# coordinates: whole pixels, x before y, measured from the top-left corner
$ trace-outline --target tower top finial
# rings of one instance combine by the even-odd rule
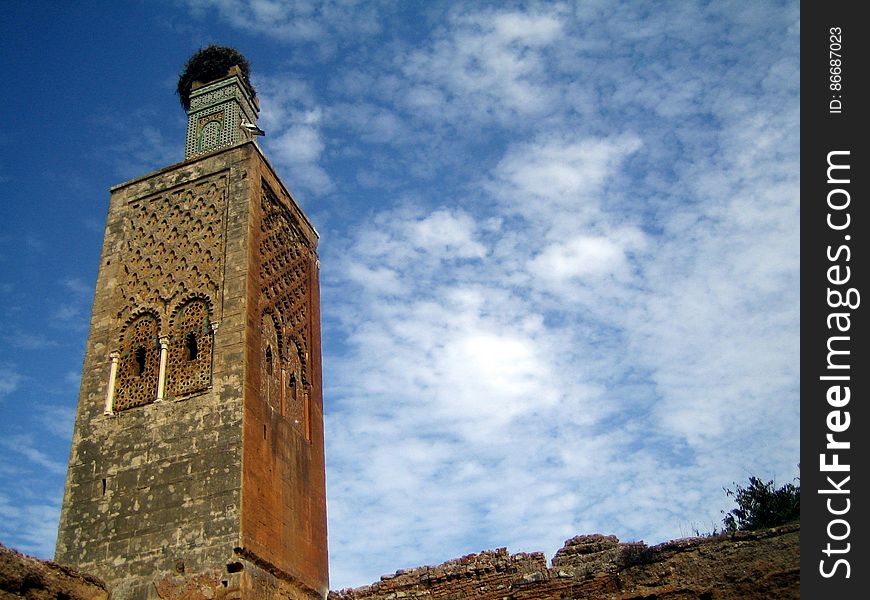
[[[256,92],[249,78],[250,65],[245,57],[234,48],[216,45],[210,45],[195,53],[187,62],[179,78],[177,91],[182,105],[186,110],[190,108],[190,96],[195,83],[205,84],[222,78],[230,74],[230,70],[234,67],[238,67],[241,79],[247,88],[252,99],[256,97]]]
[[[265,134],[257,125],[259,104],[249,78],[249,63],[242,54],[233,48],[212,45],[198,51],[187,62],[178,82],[178,92],[181,103],[188,112],[188,123],[185,150],[185,159],[191,159],[218,150],[254,140],[256,136]]]

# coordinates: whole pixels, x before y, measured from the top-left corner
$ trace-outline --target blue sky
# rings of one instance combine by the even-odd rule
[[[654,543],[717,527],[729,503],[721,488],[754,474],[786,483],[799,473],[799,17],[798,2],[444,2],[180,0],[173,2],[8,3],[0,27],[5,113],[0,149],[0,541],[38,556],[52,555],[109,187],[183,159],[185,117],[173,90],[188,56],[209,42],[235,46],[249,58],[261,103],[262,147],[321,233],[321,248],[331,587],[369,584],[385,573],[491,548],[552,553],[574,534],[599,532]]]

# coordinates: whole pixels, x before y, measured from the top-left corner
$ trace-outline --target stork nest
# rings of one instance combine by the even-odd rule
[[[193,83],[198,81],[205,83],[225,77],[232,66],[238,66],[241,72],[242,79],[253,97],[257,96],[255,90],[249,79],[250,66],[246,58],[239,52],[233,48],[216,45],[211,45],[205,48],[201,49],[188,60],[179,78],[177,90],[182,106],[186,109],[190,109],[190,94],[192,90]]]

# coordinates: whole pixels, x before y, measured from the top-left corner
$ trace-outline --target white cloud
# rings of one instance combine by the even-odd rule
[[[372,35],[378,33],[381,28],[376,9],[381,2],[353,0],[294,1],[268,0],[186,0],[196,16],[207,17],[212,9],[224,20],[238,29],[267,35],[281,42],[305,44],[322,52],[332,50],[338,33],[345,36]]]
[[[612,232],[610,236],[600,236],[578,235],[563,242],[557,242],[548,246],[529,263],[529,268],[532,273],[542,279],[558,283],[562,283],[568,280],[607,275],[619,278],[627,276],[630,268],[627,252],[642,245],[645,236],[635,228]]]
[[[73,295],[88,300],[93,296],[93,291],[92,286],[84,282],[81,278],[67,277],[61,281],[62,284],[67,291]]]
[[[374,217],[375,227],[366,227],[357,232],[352,250],[345,256],[356,257],[372,262],[372,272],[382,271],[383,266],[391,267],[395,277],[396,269],[404,269],[409,277],[417,279],[446,263],[456,266],[482,259],[486,256],[486,249],[481,240],[482,229],[469,213],[461,209],[442,208],[423,215],[417,208],[405,207],[394,210],[381,212]],[[414,272],[408,272],[409,261],[414,261]]]
[[[381,144],[385,143],[410,142],[412,135],[405,120],[389,108],[365,102],[341,102],[331,107],[328,117],[332,127],[346,127],[351,129],[362,141]]]
[[[79,301],[73,304],[65,303],[60,303],[51,313],[49,322],[51,326],[58,329],[87,331],[88,325],[88,319],[86,313],[86,306],[83,302]]]
[[[298,80],[282,76],[270,77],[260,76],[255,81],[263,110],[259,123],[268,135],[260,141],[280,171],[285,174],[285,179],[312,195],[322,195],[334,189],[334,183],[322,165],[326,146],[322,130],[323,111],[316,105],[308,85]]]
[[[39,350],[58,346],[58,341],[41,334],[35,334],[20,332],[5,336],[6,342],[12,347],[24,350]]]
[[[405,557],[405,564],[383,562],[382,570],[434,561],[495,544],[512,543],[514,550],[553,550],[573,533],[604,530],[659,542],[693,526],[710,529],[720,521],[721,486],[744,475],[749,461],[764,468],[795,464],[798,450],[794,437],[781,434],[797,428],[795,341],[797,262],[786,258],[797,246],[797,205],[774,161],[796,159],[755,153],[757,162],[747,173],[746,154],[729,141],[734,130],[728,126],[717,138],[727,150],[682,164],[687,180],[655,215],[654,235],[644,231],[644,215],[631,212],[633,178],[627,160],[658,161],[656,144],[629,133],[596,138],[543,133],[531,141],[510,144],[480,185],[495,212],[486,217],[442,206],[429,212],[383,211],[341,251],[356,258],[353,268],[388,269],[390,282],[404,282],[342,304],[339,312],[349,352],[335,363],[338,380],[358,382],[357,388],[335,390],[341,408],[330,415],[331,481],[341,482],[329,499],[333,517],[366,530],[375,521],[345,503],[361,502],[369,514],[392,515],[384,526],[392,532],[381,553]],[[357,528],[333,532],[333,557],[340,556],[343,573],[361,569]],[[370,468],[354,471],[354,456],[374,457]],[[467,534],[456,537],[438,526],[446,520]],[[782,307],[758,300],[779,296]],[[733,126],[744,132],[749,124],[735,118]]]
[[[110,164],[117,176],[127,180],[183,160],[183,146],[167,139],[164,130],[156,126],[156,123],[165,124],[166,119],[157,117],[150,108],[142,108],[126,115],[124,119],[117,119],[115,114],[98,114],[90,118],[94,131],[98,132],[100,137],[95,138],[93,146],[102,148],[99,157]]]
[[[326,171],[316,163],[320,158],[325,146],[319,131],[314,125],[298,125],[293,126],[279,134],[275,139],[269,141],[267,145],[275,157],[275,161],[293,175],[293,180],[306,189],[313,190],[317,193],[326,193],[334,187]]]
[[[71,438],[75,416],[75,409],[71,406],[45,405],[36,408],[37,417],[40,423],[47,431],[61,439],[66,440]],[[78,390],[79,376],[67,374],[66,380],[72,380],[69,389],[74,392]]]
[[[62,474],[66,473],[66,465],[54,459],[47,453],[35,445],[32,436],[24,434],[11,435],[0,441],[0,445],[4,446],[7,450],[20,455],[39,466],[53,473]]]
[[[605,138],[584,138],[574,135],[556,134],[538,137],[535,141],[512,145],[496,167],[485,187],[509,210],[517,212],[532,222],[542,222],[560,235],[580,227],[594,226],[606,207],[605,182],[621,165],[626,158],[641,147],[641,140],[635,135],[618,135]]]
[[[433,114],[445,111],[483,120],[501,120],[545,113],[554,106],[543,65],[547,47],[558,43],[564,36],[559,6],[551,6],[547,12],[534,10],[520,12],[470,11],[457,10],[450,14],[448,24],[436,33],[430,46],[410,53],[404,61],[403,74],[416,83],[410,105],[418,109],[428,106],[433,108]],[[435,105],[430,99],[447,98],[447,105]]]
[[[429,252],[438,251],[443,258],[482,258],[485,254],[485,249],[483,245],[473,239],[475,235],[475,224],[470,216],[466,213],[459,211],[438,210],[412,225],[409,236],[415,247]]]
[[[370,292],[386,295],[397,295],[405,292],[405,287],[399,278],[398,273],[394,270],[384,267],[369,266],[355,261],[348,263],[346,275],[350,280]]]
[[[18,372],[8,367],[0,367],[0,398],[1,398],[15,391],[23,379],[23,376]]]
[[[5,543],[24,553],[50,560],[54,556],[56,534],[60,511],[59,503],[49,503],[42,499],[33,499],[29,502],[22,503],[20,498],[12,499],[5,493],[0,493],[0,532]]]

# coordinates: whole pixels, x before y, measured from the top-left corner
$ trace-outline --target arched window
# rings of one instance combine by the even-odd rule
[[[286,395],[286,418],[304,435],[306,439],[310,439],[310,420],[309,391],[306,379],[303,375],[303,364],[300,351],[294,340],[291,339],[288,344],[288,354],[287,369],[288,373]]]
[[[223,130],[223,113],[219,112],[203,118],[197,144],[199,152],[206,152],[217,147],[220,143]]]
[[[159,324],[157,318],[148,312],[137,317],[126,326],[122,334],[117,378],[115,382],[113,409],[119,411],[151,403],[156,399],[159,364],[159,349],[158,340]]]
[[[210,319],[209,303],[205,300],[197,298],[184,303],[176,310],[172,322],[166,378],[166,397],[177,397],[205,389],[211,386],[213,335]]]
[[[282,350],[278,327],[273,316],[267,313],[263,315],[261,322],[262,349],[261,388],[261,396],[275,411],[280,411],[282,406]]]

